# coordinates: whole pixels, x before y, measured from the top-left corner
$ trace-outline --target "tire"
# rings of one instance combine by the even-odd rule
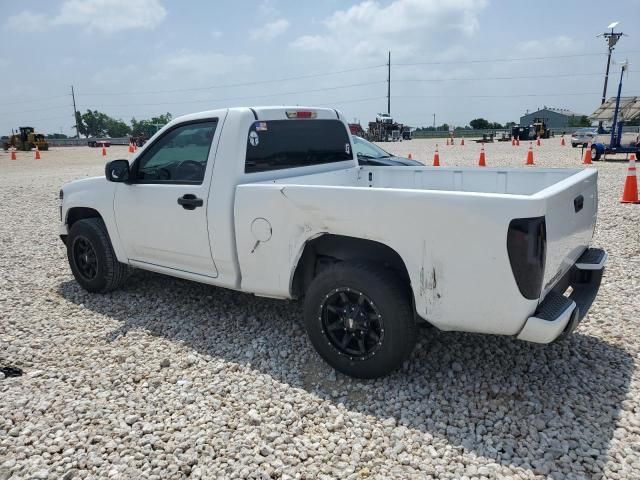
[[[601,153],[598,151],[596,147],[592,146],[591,149],[591,160],[594,161],[599,161],[601,157]]]
[[[66,241],[67,249],[67,255],[70,267],[75,278],[82,288],[92,293],[105,293],[120,288],[128,277],[129,271],[128,265],[118,262],[116,257],[104,222],[99,218],[89,218],[80,220],[73,224]]]
[[[413,351],[416,341],[417,326],[414,319],[409,287],[402,282],[393,271],[376,265],[351,262],[340,262],[328,267],[315,277],[305,294],[304,315],[307,333],[318,354],[336,370],[352,377],[361,378],[376,378],[384,376],[400,367]],[[338,345],[345,337],[350,338],[347,347],[343,348]],[[364,347],[365,353],[357,354],[350,350]],[[342,295],[348,296],[349,302],[342,301]],[[357,329],[366,323],[368,328]],[[349,313],[344,313],[350,308],[356,308]],[[339,307],[332,302],[342,303]]]

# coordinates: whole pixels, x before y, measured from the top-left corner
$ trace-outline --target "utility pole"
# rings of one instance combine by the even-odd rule
[[[434,112],[433,117],[433,127],[435,131],[436,125],[436,115]]]
[[[77,120],[77,116],[76,112],[77,112],[73,85],[71,85],[71,91],[73,103],[74,117],[75,124],[76,130],[76,138],[80,139],[79,129]]]
[[[612,31],[603,33],[602,35],[607,42],[608,48],[608,54],[604,84],[601,102],[601,104],[604,104],[606,100],[606,96],[608,80],[611,58],[612,53],[620,37],[624,35],[622,32],[614,32],[614,28],[618,25],[619,22],[612,22],[608,27]],[[602,127],[603,122],[599,121],[599,126]]]
[[[389,50],[388,55],[388,79],[387,84],[388,82],[387,101],[387,112],[390,116],[390,90],[391,70],[391,53]]]

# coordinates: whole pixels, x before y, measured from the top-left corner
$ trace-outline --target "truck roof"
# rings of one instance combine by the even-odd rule
[[[263,120],[287,119],[287,112],[300,111],[308,111],[315,112],[315,118],[320,119],[342,119],[341,113],[335,109],[305,106],[257,106],[253,107],[236,107],[203,111],[184,115],[176,118],[169,124],[182,123],[180,122],[209,118],[219,116],[226,112],[236,111],[246,113],[251,112],[258,120],[265,119]]]

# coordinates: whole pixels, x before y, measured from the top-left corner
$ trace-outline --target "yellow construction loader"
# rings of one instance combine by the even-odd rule
[[[19,133],[12,133],[7,140],[3,144],[3,148],[5,151],[11,148],[15,148],[21,151],[29,151],[37,146],[41,150],[48,150],[49,145],[43,134],[35,133],[34,127],[19,127]]]

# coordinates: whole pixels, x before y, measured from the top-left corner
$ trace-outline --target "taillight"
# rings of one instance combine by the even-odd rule
[[[287,118],[292,119],[305,119],[316,118],[317,114],[315,111],[286,111]]]
[[[541,217],[516,219],[510,221],[507,237],[507,249],[511,267],[517,286],[524,297],[531,300],[539,298],[541,292],[546,258],[546,231],[545,216]]]

